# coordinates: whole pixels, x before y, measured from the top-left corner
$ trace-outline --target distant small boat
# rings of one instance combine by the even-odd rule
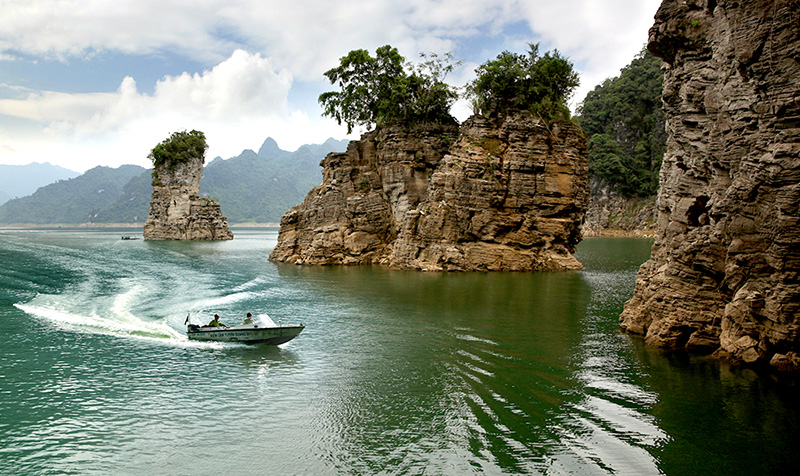
[[[126,236],[122,236],[121,239],[124,240],[136,240],[140,239],[138,237]]]
[[[187,328],[187,335],[190,340],[220,342],[261,343],[261,344],[278,345],[288,342],[301,333],[305,325],[277,326],[271,326],[265,327],[254,324],[243,324],[231,327],[211,327],[201,326],[194,324],[189,324]]]

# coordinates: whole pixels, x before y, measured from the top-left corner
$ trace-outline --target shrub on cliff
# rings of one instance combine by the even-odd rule
[[[539,56],[539,44],[529,44],[529,53],[519,54],[506,51],[499,54],[495,60],[488,61],[476,69],[477,78],[468,84],[466,88],[467,95],[472,101],[474,113],[487,114],[509,109],[530,110],[547,119],[567,119],[571,116],[567,103],[579,83],[578,73],[573,69],[573,65],[556,50]]]
[[[449,110],[457,97],[456,89],[442,82],[454,66],[449,63],[450,57],[439,58],[434,55],[431,59],[416,66],[410,64],[390,44],[377,48],[375,58],[362,49],[352,51],[340,60],[340,65],[324,73],[331,83],[339,85],[340,91],[322,93],[318,99],[324,110],[322,114],[333,118],[340,124],[345,124],[350,134],[355,126],[370,127],[394,120],[406,122],[454,122]]]
[[[205,151],[208,147],[203,131],[192,130],[191,132],[182,131],[173,133],[168,139],[166,139],[154,147],[148,157],[151,159],[154,165],[153,176],[155,179],[157,170],[165,167],[170,170],[174,169],[176,165],[187,162],[193,158],[200,158],[204,160]]]

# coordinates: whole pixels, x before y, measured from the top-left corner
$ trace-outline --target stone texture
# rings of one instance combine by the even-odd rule
[[[323,162],[323,183],[310,192],[304,202],[282,217],[278,243],[269,259],[299,264],[383,264],[391,267],[429,270],[486,271],[580,269],[580,265],[571,254],[580,238],[579,226],[588,200],[588,191],[585,137],[577,126],[568,122],[549,125],[520,113],[504,117],[468,119],[458,132],[456,126],[426,125],[410,129],[397,125],[382,127],[351,143],[345,154],[330,154]]]
[[[165,167],[157,167],[151,199],[149,215],[144,227],[143,234],[145,240],[233,240],[233,234],[228,228],[227,219],[222,215],[220,205],[212,200],[199,197],[200,183],[202,177],[203,157],[196,157],[185,163],[179,164],[172,170]]]
[[[590,175],[590,199],[585,218],[581,228],[583,237],[636,237],[651,238],[655,237],[656,226],[655,221],[655,197],[626,197],[615,191],[606,181]]]
[[[389,125],[364,135],[360,141],[351,141],[345,153],[331,153],[320,164],[323,168],[323,183],[310,191],[302,204],[294,207],[282,217],[278,243],[270,256],[271,260],[301,264],[321,265],[344,264],[385,264],[407,211],[416,207],[426,195],[428,178],[457,136],[457,125],[429,124],[410,129],[400,125]]]
[[[624,329],[644,335],[647,343],[669,348],[694,348],[745,363],[770,363],[782,369],[797,369],[800,299],[800,121],[800,27],[798,1],[665,0],[650,31],[649,49],[665,61],[664,104],[669,138],[661,172],[657,209],[657,236],[650,259],[639,270],[633,298],[626,305],[620,320]]]
[[[427,197],[417,208],[408,211],[389,261],[393,267],[441,271],[511,271],[580,269],[582,265],[572,256],[575,246],[580,240],[580,225],[589,197],[586,141],[582,131],[575,125],[568,122],[547,124],[526,114],[516,113],[489,119],[475,115],[463,124],[459,138],[431,177]]]

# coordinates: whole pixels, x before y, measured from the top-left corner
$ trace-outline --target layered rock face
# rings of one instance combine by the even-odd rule
[[[800,159],[800,42],[799,2],[792,1],[665,0],[657,13],[648,48],[665,61],[664,103],[669,137],[661,173],[661,186],[657,202],[657,236],[650,259],[640,269],[633,298],[626,305],[620,320],[624,329],[645,335],[646,342],[663,347],[704,349],[745,363],[768,362],[780,368],[797,369],[800,361]]]
[[[571,254],[580,239],[580,225],[589,197],[586,141],[582,131],[570,122],[547,124],[526,114],[517,113],[490,119],[475,115],[463,124],[461,134],[431,178],[427,197],[416,209],[408,211],[389,262],[394,267],[429,270],[488,271],[566,270],[583,267]]]
[[[457,125],[418,125],[412,129],[400,125],[386,126],[364,135],[360,141],[351,141],[345,153],[331,153],[320,164],[323,168],[323,183],[310,191],[302,204],[293,208],[282,217],[278,243],[270,256],[271,260],[302,264],[321,265],[344,264],[385,264],[407,211],[416,207],[426,195],[428,178],[457,136]]]
[[[233,240],[233,234],[228,228],[227,219],[222,215],[220,205],[215,201],[199,197],[200,183],[202,177],[203,157],[195,157],[184,163],[178,164],[171,170],[166,167],[156,167],[156,178],[153,184],[149,215],[144,227],[143,234],[145,240]]]
[[[577,126],[567,123],[548,125],[525,114],[513,114],[500,118],[471,118],[458,130],[453,126],[382,127],[350,145],[346,154],[331,154],[322,162],[324,183],[311,191],[303,203],[283,216],[277,245],[269,259],[300,264],[381,264],[396,268],[462,271],[480,270],[485,271],[580,269],[580,265],[571,254],[580,238],[579,227],[588,199],[588,190],[585,137]]]
[[[644,237],[651,238],[655,236],[655,197],[626,197],[615,191],[607,181],[596,177],[590,177],[590,199],[585,218],[581,228],[583,237]]]

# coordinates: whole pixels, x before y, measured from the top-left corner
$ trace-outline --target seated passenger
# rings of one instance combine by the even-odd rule
[[[228,327],[223,323],[219,321],[219,315],[215,314],[213,320],[207,325],[210,327]]]
[[[243,320],[242,324],[253,324],[254,320],[253,322],[252,314],[249,312],[248,312],[245,319]]]

